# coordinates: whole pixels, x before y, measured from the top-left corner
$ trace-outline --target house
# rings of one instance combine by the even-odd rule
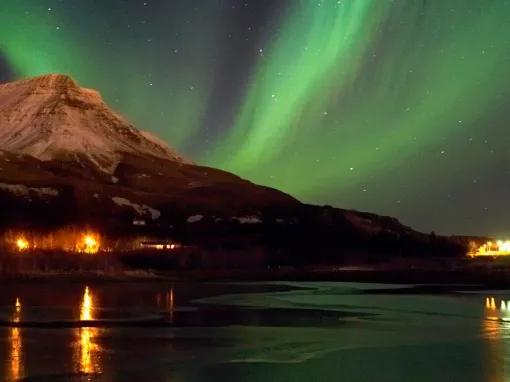
[[[180,244],[178,244],[170,240],[147,240],[143,241],[140,241],[140,248],[145,249],[168,251],[174,250],[180,247]]]

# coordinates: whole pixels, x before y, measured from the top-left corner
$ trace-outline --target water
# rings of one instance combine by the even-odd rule
[[[15,283],[0,285],[0,374],[2,381],[348,381],[510,381],[509,357],[510,353],[510,293],[502,291],[469,291],[414,288],[410,286],[340,283],[173,283],[90,284],[68,283]]]

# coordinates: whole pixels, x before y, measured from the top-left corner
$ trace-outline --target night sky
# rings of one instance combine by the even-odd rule
[[[406,224],[427,232],[510,236],[510,0],[180,0],[0,0],[0,81],[54,72],[71,74],[81,85],[100,90],[109,104],[144,130],[150,130],[169,141],[173,147],[196,162],[226,169],[253,181],[286,191],[304,201],[369,211],[397,217]]]

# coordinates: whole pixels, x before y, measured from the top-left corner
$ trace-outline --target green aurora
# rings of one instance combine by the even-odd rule
[[[198,162],[232,171],[253,181],[285,190],[304,201],[364,210],[395,216],[415,228],[450,233],[510,235],[510,224],[506,217],[510,204],[510,165],[508,129],[510,90],[510,0],[378,0],[166,1],[93,1],[64,6],[61,1],[3,0],[0,10],[0,53],[16,78],[51,72],[64,72],[73,75],[81,84],[99,89],[111,105],[132,119],[139,128],[152,130]]]

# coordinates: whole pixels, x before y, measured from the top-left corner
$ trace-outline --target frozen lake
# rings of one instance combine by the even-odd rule
[[[463,291],[459,288],[416,288],[409,286],[328,282],[217,283],[93,283],[5,283],[0,285],[0,375],[3,381],[250,381],[510,381],[510,305],[510,291]]]

